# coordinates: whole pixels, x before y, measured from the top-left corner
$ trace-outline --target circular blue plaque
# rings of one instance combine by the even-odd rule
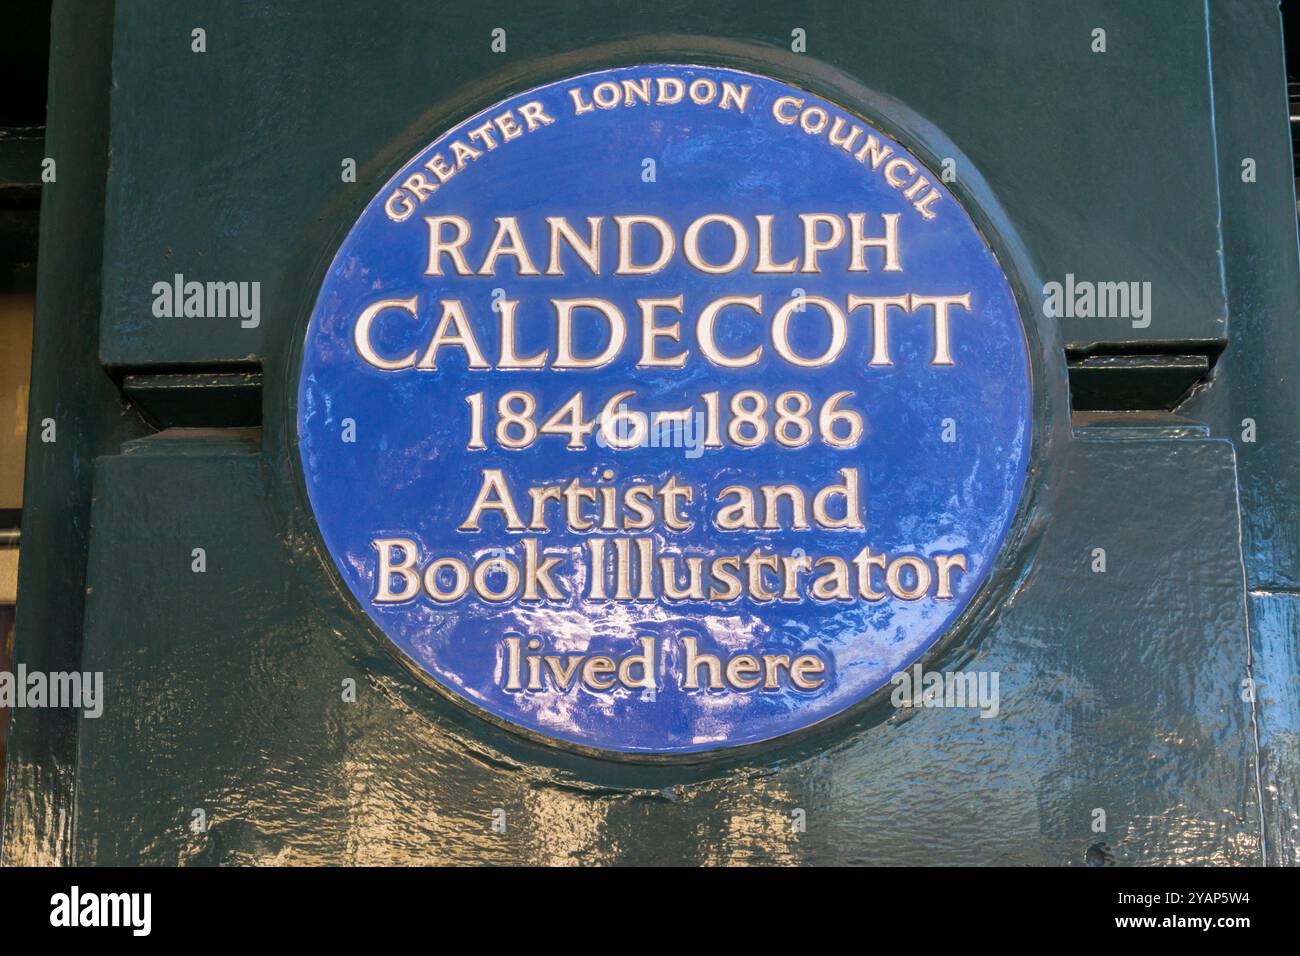
[[[469,118],[425,147],[373,198],[342,244],[324,279],[306,334],[296,420],[306,489],[327,550],[362,610],[407,658],[452,696],[518,729],[594,750],[642,754],[690,753],[764,741],[817,724],[874,694],[940,640],[985,583],[1018,509],[1031,447],[1031,379],[1026,337],[1012,290],[991,249],[940,175],[854,113],[784,82],[734,69],[649,65],[594,72],[526,91]]]

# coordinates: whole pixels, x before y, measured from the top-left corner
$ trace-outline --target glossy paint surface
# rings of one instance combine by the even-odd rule
[[[600,749],[633,752],[689,752],[765,740],[808,726],[866,698],[938,640],[975,595],[996,557],[1020,499],[1030,450],[1030,376],[1024,331],[1006,276],[970,218],[945,188],[924,214],[884,172],[797,123],[798,110],[817,108],[806,126],[831,125],[862,149],[871,135],[899,171],[927,174],[917,157],[843,109],[787,84],[741,71],[652,65],[580,76],[526,92],[470,118],[420,152],[379,193],[346,238],[323,284],[307,335],[298,396],[299,447],[312,507],[329,551],[360,606],[401,650],[442,686],[502,719],[548,736]],[[617,487],[675,479],[693,488],[689,530],[648,529],[657,552],[699,557],[762,551],[851,560],[865,546],[885,555],[966,555],[967,572],[954,575],[951,598],[818,600],[804,593],[775,600],[592,601],[585,540],[600,533],[557,527],[533,538],[565,561],[556,573],[565,601],[489,603],[472,595],[441,606],[423,595],[397,604],[377,602],[377,536],[414,539],[423,557],[471,557],[520,545],[494,513],[474,533],[461,530],[488,469],[500,469],[523,508],[528,487],[582,482]],[[387,361],[427,347],[446,299],[462,302],[483,354],[495,359],[501,347],[495,299],[516,300],[517,355],[557,351],[553,298],[594,296],[613,302],[629,321],[628,344],[611,362],[595,369],[472,370],[464,348],[443,348],[436,369],[381,370],[363,360],[353,343],[357,317],[376,300],[414,297],[417,316],[393,309],[373,326],[372,346]],[[469,452],[469,395],[483,394],[488,410],[510,389],[534,396],[538,424],[578,392],[590,418],[619,392],[637,412],[693,409],[693,427],[620,450],[590,438],[583,450],[568,449],[562,436],[543,435],[524,449],[501,448],[488,422],[488,448]],[[970,295],[970,309],[951,308],[952,364],[935,364],[937,325],[925,310],[888,316],[889,365],[871,363],[875,341],[866,309],[849,314],[847,344],[836,361],[811,369],[780,358],[768,333],[774,311],[801,292],[845,307],[848,296]],[[814,438],[808,444],[704,447],[703,394],[720,393],[724,413],[741,390],[759,390],[770,405],[786,391],[808,395],[814,429],[820,408],[838,393],[865,419],[862,439],[845,448]],[[495,217],[515,216],[532,257],[546,268],[549,217],[605,216],[600,276],[566,250],[562,275],[525,275],[517,258],[499,258],[491,275],[428,275],[428,215],[460,215],[472,230],[464,253],[475,270],[493,242]],[[847,468],[860,475],[862,528],[794,528],[788,509],[777,529],[722,531],[710,520],[727,485],[797,485],[811,500]],[[626,687],[507,690],[506,634],[541,643],[540,653],[627,655],[652,636],[660,680],[653,692]],[[709,655],[814,653],[827,667],[823,687],[701,691],[684,688],[683,636]],[[815,271],[757,275],[756,215],[773,216],[771,262],[804,262],[804,214],[865,215],[865,235],[883,236],[885,214],[897,215],[900,270],[886,271],[883,250],[867,249],[867,271],[850,271],[849,242],[817,256]],[[465,164],[407,220],[394,223],[383,207],[395,189],[488,119],[532,101],[555,120]],[[679,238],[698,216],[730,214],[751,229],[750,251],[736,272],[713,276],[686,263]],[[612,276],[616,252],[613,216],[654,214],[672,226],[680,251],[663,268],[647,276]],[[743,106],[692,102],[592,108],[593,89],[668,77],[693,91],[743,89]],[[681,343],[660,341],[661,354],[688,354],[682,368],[643,368],[638,298],[680,296],[684,313],[661,312],[658,323],[681,322]],[[728,356],[764,349],[753,366],[729,369],[705,360],[695,339],[694,317],[715,298],[762,295],[762,318],[743,308],[717,319],[717,345]],[[790,322],[789,346],[801,356],[820,356],[830,345],[829,323],[820,307],[810,304]],[[716,225],[699,240],[702,260],[726,263],[736,246],[729,229]],[[576,354],[598,355],[609,340],[605,325],[576,320]],[[634,237],[634,261],[652,261],[658,246]],[[356,423],[356,442],[340,440],[347,418]],[[578,90],[588,109],[578,114],[569,90]],[[655,163],[653,182],[643,180],[646,157]]]

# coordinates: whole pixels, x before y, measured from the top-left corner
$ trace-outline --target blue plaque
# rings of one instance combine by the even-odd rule
[[[1031,375],[1024,327],[1009,283],[985,239],[936,171],[853,112],[782,81],[731,69],[649,64],[590,73],[520,93],[466,120],[425,147],[367,205],[326,272],[307,331],[298,388],[297,429],[306,488],[327,550],[359,606],[391,643],[442,690],[495,720],[557,742],[624,754],[689,754],[770,740],[819,723],[868,698],[942,639],[986,582],[1019,508],[1031,447]]]

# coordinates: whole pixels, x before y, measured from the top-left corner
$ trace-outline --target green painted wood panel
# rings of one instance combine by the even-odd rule
[[[394,16],[360,15],[351,3],[204,5],[147,2],[119,5],[114,36],[112,153],[105,238],[107,276],[101,356],[111,367],[285,361],[290,333],[315,292],[309,277],[371,195],[403,160],[469,111],[553,76],[635,60],[645,43],[693,35],[699,57],[769,70],[831,69],[907,105],[948,136],[974,166],[957,175],[984,178],[1003,204],[1046,280],[1150,281],[1152,312],[1147,328],[1123,319],[1067,319],[1063,336],[1071,347],[1162,342],[1222,344],[1225,316],[1205,11],[1200,4],[955,3],[930,0],[904,5],[879,2],[817,5],[802,11],[780,4],[668,2],[636,5],[512,3],[457,8],[413,3]],[[191,279],[262,281],[264,321],[256,330],[207,319],[158,320],[151,315],[152,284],[180,273]],[[339,181],[345,157],[361,167],[355,185]],[[790,54],[791,31],[806,30],[807,54]],[[491,30],[506,29],[506,53],[491,52]],[[206,30],[207,53],[191,52],[193,28]],[[1092,30],[1106,29],[1106,53],[1092,52]]]
[[[84,863],[422,862],[569,863],[851,863],[1083,864],[1099,854],[1116,863],[1258,863],[1261,857],[1250,706],[1238,696],[1248,650],[1230,444],[1205,439],[1076,441],[1055,513],[1033,573],[986,635],[974,635],[969,669],[1001,673],[1001,713],[989,721],[968,710],[930,710],[880,723],[869,718],[756,758],[691,768],[640,768],[569,756],[520,742],[447,704],[402,669],[349,611],[279,511],[278,473],[245,440],[163,432],[97,461],[84,668],[106,672],[105,715],[81,723],[74,857]],[[1109,571],[1094,575],[1089,567],[1093,547],[1107,547]],[[191,572],[191,547],[206,548],[207,572]],[[1106,834],[1089,829],[1096,806],[1107,810]],[[207,833],[188,831],[194,809],[206,811]],[[792,833],[792,810],[806,810],[807,833]],[[357,682],[357,703],[342,702],[342,681]],[[504,835],[490,828],[497,807],[507,814]]]

